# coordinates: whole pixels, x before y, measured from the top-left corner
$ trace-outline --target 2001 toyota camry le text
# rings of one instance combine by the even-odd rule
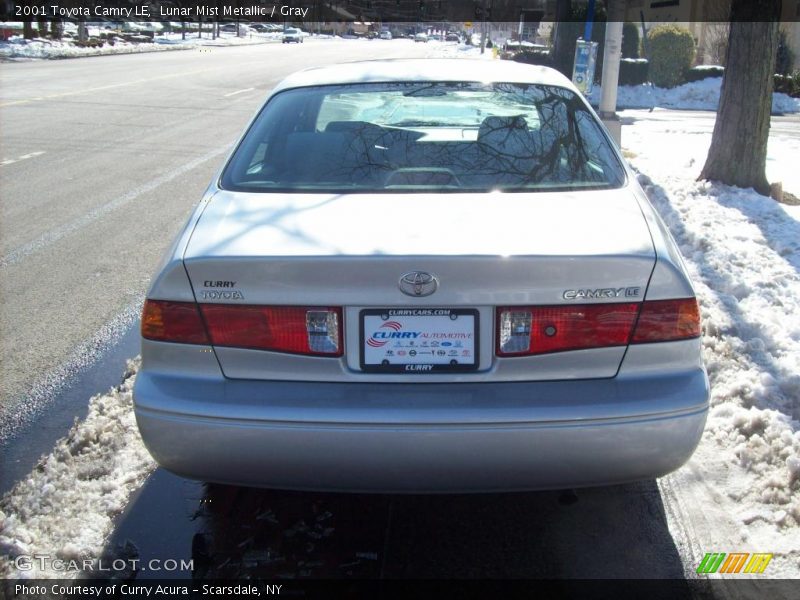
[[[136,419],[146,446],[161,466],[182,476],[214,482],[291,489],[393,492],[431,492],[547,489],[599,485],[656,477],[682,466],[698,444],[708,411],[708,380],[701,360],[699,307],[677,247],[593,111],[568,80],[553,70],[510,62],[455,60],[400,60],[353,63],[303,71],[287,78],[272,92],[172,246],[151,283],[142,318],[142,367],[134,387]]]

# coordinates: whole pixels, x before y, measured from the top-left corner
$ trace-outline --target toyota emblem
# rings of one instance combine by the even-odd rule
[[[428,272],[418,271],[412,271],[402,275],[399,281],[399,288],[404,294],[415,297],[422,297],[431,295],[438,289],[438,281],[436,277]]]

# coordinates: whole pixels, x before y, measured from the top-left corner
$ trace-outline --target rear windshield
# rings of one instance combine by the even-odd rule
[[[263,192],[472,191],[551,191],[555,189],[596,189],[620,187],[624,182],[624,172],[599,124],[580,98],[568,90],[552,86],[514,84],[426,83],[361,84],[290,89],[274,96],[263,109],[222,173],[221,187],[238,191]]]

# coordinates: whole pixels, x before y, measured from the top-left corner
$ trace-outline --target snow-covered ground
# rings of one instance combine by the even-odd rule
[[[66,571],[49,568],[41,569],[42,563],[34,560],[30,570],[16,569],[10,561],[2,560],[2,556],[45,556],[80,565],[82,560],[98,556],[111,529],[113,517],[123,509],[131,492],[139,487],[156,466],[140,439],[133,415],[132,391],[139,360],[129,362],[122,384],[106,393],[91,398],[87,418],[74,424],[68,435],[57,442],[53,451],[42,459],[37,467],[0,500],[0,579],[14,577],[34,578],[69,577],[78,574],[74,568]]]
[[[446,42],[430,41],[426,43],[429,50],[429,56],[436,58],[459,58],[482,59],[495,59],[496,57],[492,49],[488,48],[484,49],[484,53],[482,55],[479,47],[453,42]]]
[[[14,36],[7,42],[0,42],[0,57],[30,59],[75,58],[73,57],[104,55],[187,49],[209,46],[232,46],[281,42],[282,32],[259,33],[253,32],[238,37],[233,33],[222,33],[219,37],[212,39],[209,32],[205,32],[203,38],[198,38],[196,33],[187,35],[184,40],[181,34],[167,33],[155,35],[153,43],[132,43],[117,39],[113,45],[107,43],[100,47],[80,47],[68,40],[61,41],[38,38],[26,40],[19,36]]]
[[[657,107],[686,110],[701,110],[716,111],[719,101],[722,78],[709,78],[700,81],[688,83],[671,89],[660,88],[649,84],[633,86],[619,86],[617,104],[618,109],[647,108]],[[494,58],[493,49],[486,49],[482,56],[478,47],[449,43],[451,44],[437,44],[431,53],[436,57]],[[782,93],[774,93],[773,97],[772,112],[776,114],[788,114],[800,112],[800,99],[794,98]],[[595,86],[589,98],[593,106],[597,106],[600,101],[602,86]]]
[[[687,570],[696,567],[705,552],[757,551],[776,554],[765,575],[776,577],[800,577],[800,341],[800,207],[787,207],[754,192],[724,185],[695,181],[707,155],[711,133],[697,130],[695,121],[675,112],[649,120],[647,111],[638,113],[632,126],[623,127],[623,145],[649,196],[675,236],[693,276],[702,311],[704,355],[712,388],[711,409],[702,443],[688,465],[660,481],[666,498],[673,498],[675,538],[682,541]],[[783,180],[785,189],[799,193],[796,160],[800,152],[800,138],[785,137],[770,139],[768,166],[771,181]]]
[[[619,86],[618,91],[617,107],[621,109],[628,108],[650,108],[657,107],[690,110],[707,110],[716,111],[719,101],[722,78],[717,77],[684,84],[671,89],[661,88],[648,84],[633,86]],[[800,113],[800,99],[793,98],[783,93],[774,93],[773,97],[772,112],[776,114]],[[595,106],[599,105],[602,87],[597,85],[593,90],[589,100]]]

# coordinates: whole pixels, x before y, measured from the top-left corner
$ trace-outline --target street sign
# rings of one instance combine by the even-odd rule
[[[473,27],[473,23],[470,21],[466,21],[468,22],[464,22],[464,27],[467,28],[471,28]]]

